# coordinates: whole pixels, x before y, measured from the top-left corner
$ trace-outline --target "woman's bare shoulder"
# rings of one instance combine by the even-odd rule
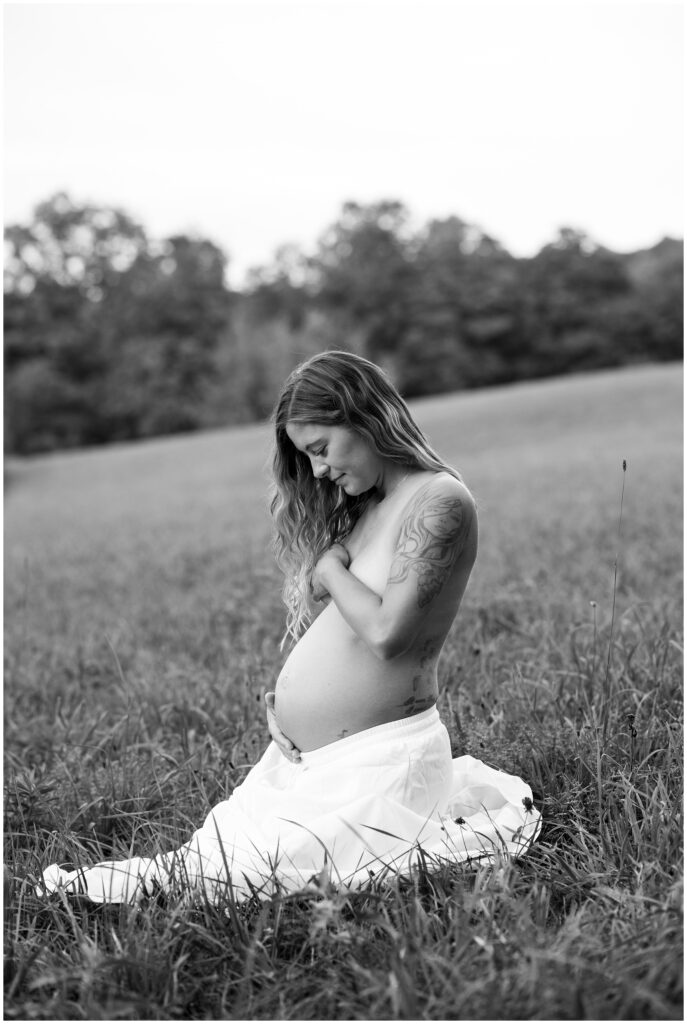
[[[470,550],[474,554],[477,545],[478,523],[475,501],[470,491],[462,481],[448,472],[434,473],[421,483],[409,499],[399,518],[399,541],[412,540],[413,550],[418,553],[420,538],[441,538],[447,549]]]
[[[404,573],[411,564],[434,569],[442,565],[448,572],[469,572],[476,556],[478,527],[473,497],[465,484],[449,472],[434,473],[418,486],[402,514],[394,564]]]
[[[476,514],[476,504],[473,496],[465,483],[447,471],[443,471],[432,474],[420,485],[411,498],[409,505],[413,505],[431,501],[435,499],[452,499],[463,507],[465,511],[472,515]]]

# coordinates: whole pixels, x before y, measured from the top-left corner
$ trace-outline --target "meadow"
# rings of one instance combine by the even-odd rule
[[[426,399],[412,407],[434,446],[462,472],[478,501],[482,541],[477,566],[440,662],[440,709],[455,748],[529,780],[544,817],[541,837],[525,858],[471,869],[430,864],[413,879],[346,894],[315,886],[295,896],[220,908],[158,900],[139,910],[35,896],[39,870],[53,861],[86,862],[179,847],[216,801],[229,795],[268,743],[261,698],[279,673],[283,617],[266,505],[270,432],[266,425],[7,462],[5,482],[5,1019],[153,1019],[682,1019],[682,366],[637,367]]]

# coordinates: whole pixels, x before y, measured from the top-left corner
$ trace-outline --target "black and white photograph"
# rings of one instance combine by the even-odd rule
[[[222,3],[96,2],[2,4],[4,60],[4,1015],[6,1020],[683,1020],[683,672],[684,6],[680,0],[226,0]]]

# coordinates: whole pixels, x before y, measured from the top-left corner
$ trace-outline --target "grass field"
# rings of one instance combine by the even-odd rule
[[[5,537],[5,996],[5,1019],[682,1019],[682,367],[649,366],[443,397],[416,403],[414,412],[436,448],[463,472],[480,508],[481,550],[471,584],[440,663],[440,709],[457,753],[469,753],[530,781],[545,819],[540,841],[522,861],[467,871],[446,867],[408,882],[348,895],[316,890],[234,910],[155,904],[138,911],[37,899],[32,888],[41,867],[55,861],[89,861],[177,847],[245,775],[268,741],[260,696],[277,678],[283,620],[266,506],[269,429],[262,426],[12,462],[6,468]]]

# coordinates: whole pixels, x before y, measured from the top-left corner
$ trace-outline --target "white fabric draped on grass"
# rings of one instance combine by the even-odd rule
[[[236,899],[302,890],[315,875],[342,887],[356,887],[381,873],[410,874],[418,861],[462,863],[493,858],[497,853],[520,856],[537,836],[541,818],[532,803],[532,791],[520,778],[502,773],[467,755],[452,760],[448,734],[435,707],[414,717],[378,726],[302,755],[301,763],[288,762],[274,742],[229,799],[215,806],[187,844],[172,853],[103,863],[70,871],[53,864],[43,872],[41,892],[64,891],[85,893],[93,902],[137,903],[159,891],[175,894],[202,892],[213,902],[225,898],[229,888]]]

